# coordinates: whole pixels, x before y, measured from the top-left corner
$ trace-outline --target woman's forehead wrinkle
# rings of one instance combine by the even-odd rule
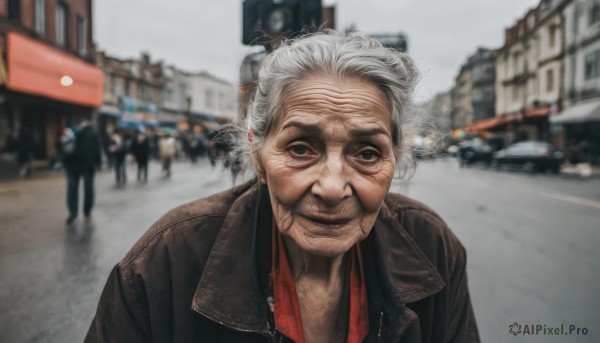
[[[285,99],[284,113],[296,110],[312,112],[316,111],[329,112],[358,112],[362,113],[369,112],[378,112],[389,115],[389,111],[381,94],[371,90],[367,87],[363,88],[354,87],[341,89],[337,88],[324,88],[313,85],[304,87],[300,87],[288,93]]]

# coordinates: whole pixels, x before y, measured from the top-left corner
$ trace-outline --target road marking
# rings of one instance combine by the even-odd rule
[[[594,208],[599,209],[600,209],[600,201],[591,200],[591,199],[582,198],[570,195],[564,194],[542,193],[541,192],[542,195],[559,200],[565,201],[577,204]]]

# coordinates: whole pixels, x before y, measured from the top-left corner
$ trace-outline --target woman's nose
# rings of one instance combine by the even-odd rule
[[[332,156],[327,158],[323,161],[317,177],[312,187],[312,193],[328,205],[334,205],[340,202],[346,198],[352,195],[352,190],[350,184],[349,184],[345,166],[343,156]]]

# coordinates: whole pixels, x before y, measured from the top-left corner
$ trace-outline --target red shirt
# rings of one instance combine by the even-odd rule
[[[291,269],[285,251],[285,246],[282,236],[276,226],[273,223],[272,256],[272,272],[274,303],[274,314],[276,327],[279,332],[297,343],[304,343],[304,337],[300,306]],[[340,314],[348,320],[347,343],[361,343],[369,333],[367,294],[359,243],[348,252],[348,267],[349,273],[346,274],[349,279],[349,299],[342,299],[342,301],[349,301],[349,314]]]

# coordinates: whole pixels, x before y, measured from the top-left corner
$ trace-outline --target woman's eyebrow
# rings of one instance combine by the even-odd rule
[[[283,131],[289,128],[295,128],[300,130],[308,134],[314,135],[318,135],[322,134],[323,130],[322,125],[313,124],[309,124],[296,121],[291,121],[283,124],[281,131]],[[361,138],[378,135],[390,135],[387,131],[382,128],[378,127],[372,127],[370,128],[359,128],[350,130],[350,136],[357,138]]]
[[[368,128],[354,129],[350,130],[350,132],[351,136],[360,138],[365,137],[379,135],[389,135],[389,133],[383,129],[378,127],[373,127],[375,128]]]
[[[291,121],[284,124],[281,130],[282,131],[289,128],[295,128],[303,131],[310,134],[320,134],[322,133],[322,129],[319,125],[315,124],[308,124],[296,121]]]

